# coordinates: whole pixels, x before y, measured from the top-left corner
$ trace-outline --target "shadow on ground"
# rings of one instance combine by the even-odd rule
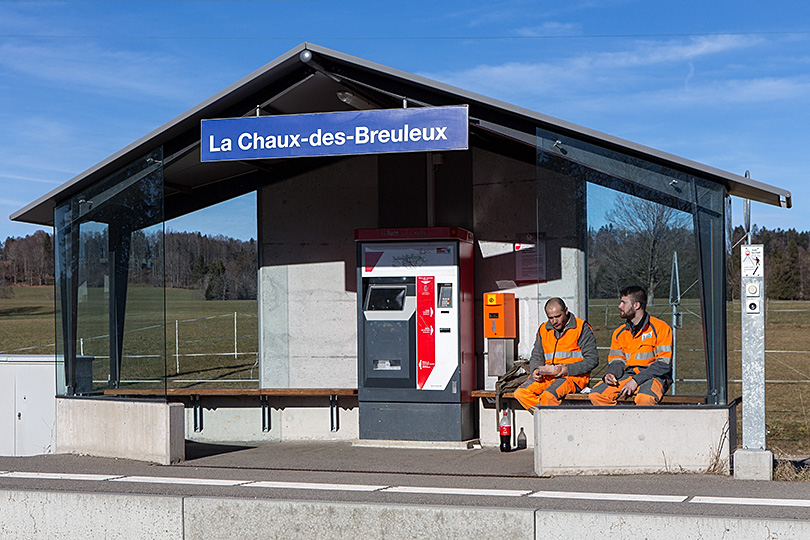
[[[186,460],[191,460],[235,452],[254,448],[251,446],[225,444],[203,443],[189,440],[185,440],[185,447]]]

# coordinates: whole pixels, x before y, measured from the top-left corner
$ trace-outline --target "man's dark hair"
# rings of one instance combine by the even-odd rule
[[[633,303],[637,302],[641,305],[641,309],[646,311],[647,299],[647,294],[645,290],[641,287],[636,285],[632,285],[624,288],[620,291],[620,297],[629,297]]]

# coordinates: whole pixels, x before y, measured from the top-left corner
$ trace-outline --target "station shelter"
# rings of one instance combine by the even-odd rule
[[[389,231],[382,234],[437,234],[470,245],[471,278],[464,291],[469,312],[460,323],[472,345],[457,362],[462,379],[452,408],[462,426],[451,438],[473,438],[479,430],[472,391],[493,386],[483,331],[484,294],[495,292],[513,293],[516,300],[516,357],[528,357],[539,325],[545,322],[544,303],[551,297],[562,297],[573,314],[590,320],[597,332],[602,368],[616,316],[617,291],[627,283],[610,274],[611,256],[627,259],[622,240],[655,228],[657,216],[670,216],[663,229],[677,232],[681,280],[693,300],[680,343],[678,372],[685,392],[704,396],[708,405],[727,404],[726,263],[729,252],[730,196],[782,207],[792,206],[788,191],[503,102],[305,42],[11,215],[13,220],[54,227],[56,267],[57,395],[78,402],[149,393],[165,400],[178,395],[197,401],[186,383],[175,383],[172,332],[166,314],[165,222],[246,194],[255,193],[258,254],[258,355],[254,388],[263,404],[293,389],[342,399],[341,414],[357,405],[359,332],[364,282],[358,276],[358,243],[365,231]],[[321,154],[298,138],[269,137],[249,128],[225,145],[222,131],[205,132],[205,122],[217,120],[255,121],[273,117],[301,123],[324,114],[334,125],[386,111],[401,120],[398,128],[376,130],[378,148],[342,153],[336,138],[318,139]],[[415,115],[462,111],[463,132],[452,146],[395,147],[416,125]],[[305,429],[284,420],[284,405],[262,407],[263,433],[272,439],[280,429]],[[265,147],[309,147],[309,154],[211,156],[234,148],[261,150]],[[666,253],[666,273],[653,279],[642,270],[630,277],[643,286],[670,289],[672,251]],[[102,353],[87,355],[81,340],[86,335],[103,336]],[[664,319],[672,311],[666,293],[655,292],[656,313]],[[415,138],[441,143],[449,132],[416,130]],[[340,430],[355,439],[359,431],[343,418]],[[387,360],[376,367],[390,372],[405,368]],[[149,272],[135,287],[131,276],[138,268]],[[220,395],[239,392],[219,386]],[[640,263],[649,253],[635,251]]]

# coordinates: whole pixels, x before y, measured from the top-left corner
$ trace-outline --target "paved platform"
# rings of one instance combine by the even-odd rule
[[[667,538],[689,538],[697,526],[707,538],[715,530],[737,531],[737,537],[757,537],[766,525],[786,537],[810,537],[810,483],[745,481],[726,476],[698,474],[669,474],[618,476],[574,476],[539,478],[534,474],[532,450],[502,453],[496,448],[449,450],[359,447],[345,442],[264,443],[244,446],[188,443],[185,462],[177,465],[158,465],[136,461],[68,455],[48,455],[18,458],[0,458],[0,511],[5,517],[0,526],[1,538],[48,538],[48,523],[61,527],[58,538],[78,538],[104,530],[104,538],[244,538],[253,533],[262,538],[290,538],[317,533],[317,527],[328,527],[330,537],[406,538],[411,537],[463,538],[501,536],[505,527],[516,538],[539,538],[566,513],[574,512],[578,525],[571,538],[598,532],[600,526],[620,527],[616,538],[635,538],[646,526],[674,532]],[[76,524],[76,535],[64,531],[65,524]],[[31,516],[44,507],[41,515],[33,528]]]

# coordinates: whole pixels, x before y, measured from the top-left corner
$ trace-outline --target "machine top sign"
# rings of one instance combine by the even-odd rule
[[[460,106],[412,108],[269,116],[203,120],[201,124],[201,162],[217,161],[368,154],[381,153],[463,150],[468,149],[468,106]]]

